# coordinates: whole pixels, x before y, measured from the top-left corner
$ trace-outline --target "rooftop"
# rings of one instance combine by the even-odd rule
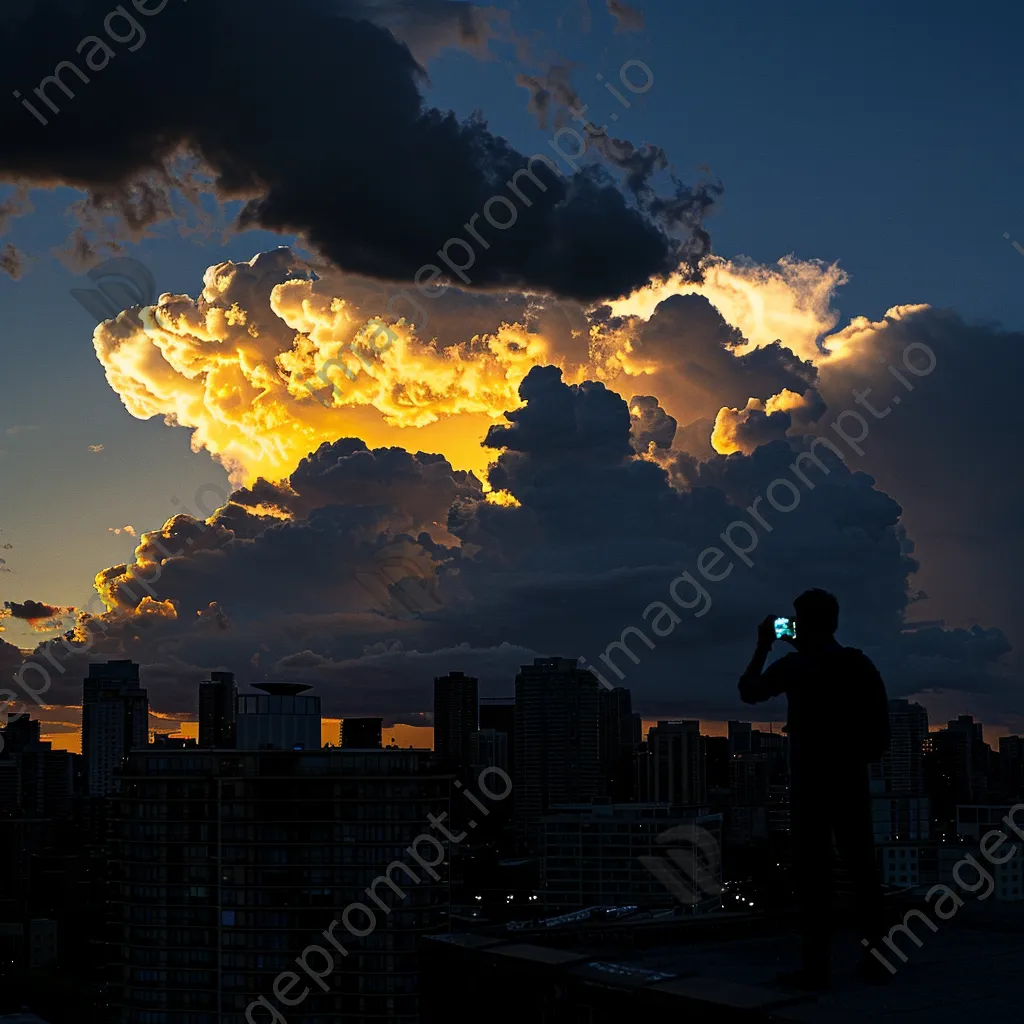
[[[851,1024],[869,1019],[874,1024],[960,1024],[963,1020],[1008,1018],[1020,1011],[1019,965],[1024,954],[1024,904],[966,903],[950,921],[933,919],[939,928],[933,933],[921,921],[910,921],[921,947],[903,934],[895,938],[907,961],[886,950],[896,972],[887,985],[873,986],[858,981],[853,973],[861,951],[854,934],[838,934],[835,945],[835,983],[829,991],[816,995],[784,988],[775,981],[777,973],[797,966],[797,937],[769,921],[756,921],[751,914],[721,926],[708,919],[694,921],[690,942],[659,929],[646,949],[639,931],[623,943],[613,931],[579,930],[569,942],[557,936],[438,936],[434,942],[463,946],[460,955],[471,956],[484,984],[506,971],[519,978],[524,1001],[536,992],[546,1005],[563,999],[566,1014],[587,1008],[594,1023],[620,1019],[624,1007],[637,1016],[660,1010],[686,1013],[694,1021],[772,1021],[781,1024]],[[517,1012],[531,1007],[519,1002]]]

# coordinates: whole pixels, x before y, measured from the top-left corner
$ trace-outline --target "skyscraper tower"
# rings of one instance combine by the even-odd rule
[[[199,746],[205,748],[228,749],[234,748],[236,744],[237,718],[237,686],[232,672],[210,672],[210,678],[201,682],[199,689]]]
[[[479,730],[490,730],[506,737],[505,742],[508,770],[514,781],[515,759],[515,701],[513,696],[487,698],[482,696],[479,701]]]
[[[474,755],[474,734],[478,728],[478,680],[458,672],[452,672],[445,676],[434,678],[434,750],[444,764],[456,770],[465,771],[471,765]]]
[[[139,666],[129,660],[116,660],[101,664],[90,664],[87,678],[83,681],[82,749],[85,766],[86,790],[89,796],[105,796],[115,791],[115,772],[120,769],[130,750],[148,746],[148,694],[139,685]]]
[[[590,671],[578,668],[576,658],[537,658],[532,665],[522,666],[516,678],[515,713],[515,813],[518,830],[528,838],[535,838],[539,831],[539,819],[553,804],[591,802],[600,795],[601,781],[599,772],[600,716],[600,684]]]
[[[604,785],[604,794],[614,802],[628,801],[633,795],[635,776],[636,752],[641,741],[639,716],[632,714],[631,691],[625,687],[616,687],[612,689],[601,687],[599,691],[600,713],[600,749],[601,775]]]
[[[890,749],[883,759],[883,775],[888,793],[915,797],[924,795],[924,747],[928,734],[928,713],[922,705],[903,699],[889,700],[889,714],[891,738]]]
[[[648,762],[651,775],[648,791],[651,801],[676,805],[702,804],[706,799],[706,779],[703,747],[701,743],[699,720],[678,720],[674,721],[659,721],[649,731],[647,741],[649,755]]]

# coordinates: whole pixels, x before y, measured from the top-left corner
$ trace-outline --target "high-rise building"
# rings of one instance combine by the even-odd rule
[[[599,749],[600,685],[593,673],[577,667],[576,658],[536,658],[532,665],[522,666],[516,678],[515,713],[516,719],[515,740],[514,809],[518,830],[532,841],[539,834],[540,818],[554,804],[591,802],[601,795]]]
[[[728,739],[726,736],[703,736],[702,741],[704,752],[706,784],[709,794],[713,789],[725,794],[730,785]]]
[[[983,738],[983,726],[970,715],[962,715],[948,723],[946,728],[928,734],[926,755],[924,759],[925,787],[932,806],[932,816],[941,834],[955,829],[956,806],[960,804],[981,803],[987,800],[990,778],[995,776],[992,751]]]
[[[472,761],[472,774],[477,775],[483,770],[490,767],[495,767],[507,772],[509,767],[508,756],[508,738],[506,733],[491,729],[479,729],[473,736],[474,751]]]
[[[319,696],[304,695],[309,685],[281,682],[253,684],[262,694],[244,694],[238,697],[237,736],[237,748],[245,750],[317,750],[321,748],[321,700]]]
[[[754,731],[751,723],[731,720],[728,723],[728,753],[730,757],[739,753],[750,753],[753,748],[753,735]]]
[[[29,717],[26,712],[17,716],[9,718],[8,723],[4,728],[0,729],[0,751],[7,755],[18,753],[27,746],[41,742],[41,730],[40,721]]]
[[[91,797],[110,795],[116,789],[116,774],[131,750],[145,747],[148,743],[148,696],[146,690],[139,686],[139,666],[128,659],[89,664],[89,673],[83,684],[82,749],[85,764],[86,792]]]
[[[458,672],[452,672],[445,676],[434,678],[433,708],[434,750],[442,763],[458,771],[467,771],[473,760],[473,734],[478,730],[478,680]]]
[[[659,721],[649,731],[647,739],[648,763],[651,778],[648,788],[649,797],[652,802],[676,805],[696,805],[706,801],[706,776],[699,721],[693,720]]]
[[[1000,780],[1003,796],[1007,798],[1024,796],[1024,739],[1016,734],[999,738],[999,752]]]
[[[635,782],[637,751],[641,742],[639,716],[633,713],[630,689],[623,687],[608,688],[603,687],[599,690],[600,712],[599,754],[604,790],[603,795],[615,802],[625,802],[635,797]]]
[[[505,735],[505,742],[507,753],[507,767],[514,780],[515,756],[515,701],[513,696],[505,697],[479,698],[479,730],[491,730]]]
[[[40,722],[24,715],[11,721],[0,733],[3,740],[0,756],[0,807],[28,818],[66,819],[70,817],[75,788],[77,755],[64,750],[53,750],[51,743],[40,740]]]
[[[331,750],[137,751],[130,756],[111,825],[112,896],[108,904],[115,974],[109,1019],[126,1024],[237,1024],[274,1019],[299,1024],[326,1021],[367,1024],[386,1020],[413,1024],[417,1019],[417,942],[422,935],[448,928],[450,838],[431,823],[447,821],[451,777],[434,772],[430,751],[390,749]],[[289,972],[297,972],[304,984],[287,985]]]
[[[924,795],[924,749],[928,734],[928,711],[919,704],[903,699],[889,700],[890,748],[881,761],[882,777],[886,792],[902,796],[917,797]]]
[[[382,745],[382,718],[360,717],[347,717],[342,721],[340,733],[341,748],[364,749],[380,749]]]
[[[210,678],[201,682],[199,689],[199,709],[198,744],[202,748],[230,749],[235,747],[237,736],[237,687],[233,672],[214,671],[210,673]]]

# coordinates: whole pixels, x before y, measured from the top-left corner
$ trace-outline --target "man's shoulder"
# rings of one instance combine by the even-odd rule
[[[795,650],[783,655],[771,663],[769,667],[773,672],[788,673],[797,671],[805,666],[807,662],[806,656]]]
[[[847,646],[839,647],[839,654],[846,660],[853,663],[858,663],[865,666],[874,667],[874,664],[865,652],[858,648]]]

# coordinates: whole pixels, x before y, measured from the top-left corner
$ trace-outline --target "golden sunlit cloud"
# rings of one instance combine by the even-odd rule
[[[717,453],[725,455],[741,452],[749,454],[760,444],[771,438],[773,434],[771,417],[777,413],[791,413],[813,407],[810,395],[801,395],[784,388],[780,393],[764,401],[751,397],[743,409],[724,407],[720,410],[715,420],[711,441],[712,446]],[[785,433],[790,423],[777,416],[775,431],[781,438]]]
[[[660,302],[673,295],[699,294],[707,298],[729,324],[741,331],[749,344],[737,350],[737,354],[780,340],[798,356],[817,362],[823,356],[818,342],[838,323],[839,313],[830,306],[836,290],[849,279],[837,264],[827,264],[817,260],[800,261],[791,256],[782,259],[772,266],[749,265],[709,256],[702,265],[704,280],[698,283],[685,280],[682,275],[672,275],[667,281],[643,287],[626,297],[609,303],[614,316],[634,316],[648,320]]]
[[[786,257],[768,268],[709,256],[700,284],[677,275],[609,303],[613,320],[593,307],[588,330],[552,335],[541,330],[547,299],[528,297],[538,314],[529,324],[495,319],[489,331],[473,334],[473,305],[481,296],[463,296],[468,310],[456,341],[437,342],[437,324],[419,332],[406,321],[383,322],[385,299],[360,279],[333,274],[314,274],[291,250],[282,247],[242,263],[222,263],[207,269],[200,298],[164,293],[156,305],[126,312],[96,328],[93,343],[109,382],[131,414],[141,419],[162,415],[169,424],[191,428],[193,450],[207,450],[227,468],[233,485],[249,485],[259,476],[284,481],[308,453],[343,436],[359,437],[372,448],[388,446],[441,453],[457,468],[472,470],[484,481],[495,450],[480,446],[490,426],[519,405],[518,387],[533,365],[555,364],[568,383],[597,378],[629,399],[634,392],[658,395],[665,411],[685,425],[706,417],[714,451],[752,451],[765,431],[786,434],[786,413],[809,414],[812,398],[786,389],[774,395],[752,395],[743,409],[723,403],[717,376],[692,363],[681,339],[652,345],[641,339],[643,326],[661,302],[675,295],[703,295],[738,335],[719,346],[722,374],[735,358],[777,341],[822,371],[869,351],[873,337],[885,325],[858,318],[837,333],[833,296],[847,278],[837,265]],[[114,567],[97,576],[97,588],[110,609],[124,605],[116,599],[125,567]],[[488,493],[490,503],[510,503],[514,497]],[[891,320],[923,307],[890,309]],[[587,311],[574,306],[577,322],[587,326]],[[257,514],[286,517],[282,511],[262,507]],[[553,302],[569,319],[568,302]]]
[[[323,292],[326,283],[308,279],[295,256],[283,248],[241,264],[224,263],[208,269],[201,298],[164,294],[156,306],[129,311],[95,329],[94,345],[109,382],[132,415],[141,418],[163,415],[168,423],[193,428],[192,448],[208,450],[227,467],[234,485],[249,483],[257,476],[280,481],[319,443],[356,435],[372,446],[427,447],[421,436],[411,437],[408,429],[437,426],[431,450],[447,452],[451,419],[459,418],[458,430],[472,434],[452,459],[465,468],[486,469],[488,454],[478,448],[489,424],[519,404],[518,384],[533,365],[558,359],[543,337],[516,324],[503,324],[497,331],[442,348],[418,336],[404,320],[385,327],[377,317],[378,310],[360,310],[353,301]]]

